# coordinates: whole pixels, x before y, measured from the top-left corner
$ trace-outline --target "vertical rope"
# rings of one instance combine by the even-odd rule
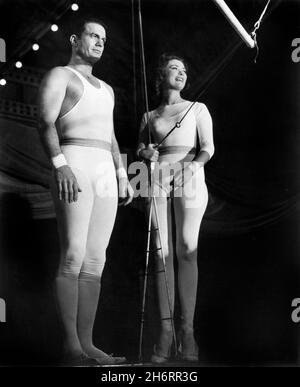
[[[134,0],[131,0],[131,11],[132,31],[132,62],[133,82],[133,95],[134,115],[134,123],[137,124],[137,89],[136,70],[136,41],[135,34],[136,36],[135,27],[135,15],[134,4]]]
[[[151,136],[149,124],[149,106],[148,97],[147,78],[146,73],[145,54],[144,49],[143,28],[142,23],[141,4],[141,0],[138,0],[138,11],[139,23],[140,41],[141,53],[142,71],[144,90],[144,96],[146,112],[146,124],[148,128],[148,143],[151,143]]]
[[[166,289],[171,320],[172,326],[173,336],[175,347],[175,355],[177,355],[176,335],[174,323],[173,318],[173,314],[170,297],[170,293],[166,275],[165,255],[163,250],[160,232],[159,219],[155,195],[154,197],[153,190],[154,187],[153,182],[153,173],[155,166],[155,162],[151,162],[148,169],[149,185],[149,195],[151,202],[150,206],[149,219],[148,223],[149,225],[148,231],[147,252],[146,266],[144,284],[142,312],[142,321],[140,335],[139,358],[141,361],[142,357],[142,350],[143,328],[144,324],[145,302],[146,290],[148,271],[149,250],[151,234],[151,217],[152,207],[154,204],[154,211],[159,235],[160,247],[158,250],[161,250],[161,254],[164,267]],[[145,55],[144,51],[143,30],[142,22],[141,5],[141,0],[138,0],[139,29],[140,35],[141,59],[143,76],[144,92],[146,115],[146,122],[148,129],[148,140],[151,144],[151,134],[149,122],[149,112],[148,93],[146,72]]]

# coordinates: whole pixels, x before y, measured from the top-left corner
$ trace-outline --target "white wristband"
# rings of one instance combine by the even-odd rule
[[[56,169],[61,167],[62,166],[67,165],[67,162],[64,155],[61,152],[60,154],[56,156],[51,158],[52,164]]]
[[[116,172],[118,178],[127,178],[127,174],[125,169],[122,167],[120,168],[118,168]]]

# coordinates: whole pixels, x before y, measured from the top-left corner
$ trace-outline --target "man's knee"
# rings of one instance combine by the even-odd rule
[[[80,272],[85,253],[85,249],[81,246],[72,244],[68,247],[63,258],[63,260],[60,265],[60,270],[58,271],[64,275],[78,277]]]

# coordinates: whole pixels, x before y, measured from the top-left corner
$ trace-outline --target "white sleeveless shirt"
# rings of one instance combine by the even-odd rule
[[[108,88],[103,81],[99,80],[100,89],[89,83],[78,71],[68,66],[64,67],[73,72],[81,81],[83,85],[83,91],[82,95],[75,105],[58,119],[60,134],[63,138],[79,138],[103,140],[111,143],[111,139],[113,130],[113,118],[114,100]]]

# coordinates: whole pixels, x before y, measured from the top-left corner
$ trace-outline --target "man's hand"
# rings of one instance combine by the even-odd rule
[[[127,206],[125,205],[127,205],[133,200],[134,192],[133,188],[131,186],[129,181],[127,177],[121,177],[118,179],[119,189],[119,196],[120,200],[119,205]]]
[[[55,178],[58,190],[59,199],[69,203],[78,201],[78,193],[82,191],[79,186],[76,178],[71,169],[68,165],[64,165],[54,170]]]
[[[139,153],[139,156],[144,159],[152,162],[156,162],[158,160],[159,154],[159,153],[156,148],[157,144],[149,144],[146,148],[142,149]]]

